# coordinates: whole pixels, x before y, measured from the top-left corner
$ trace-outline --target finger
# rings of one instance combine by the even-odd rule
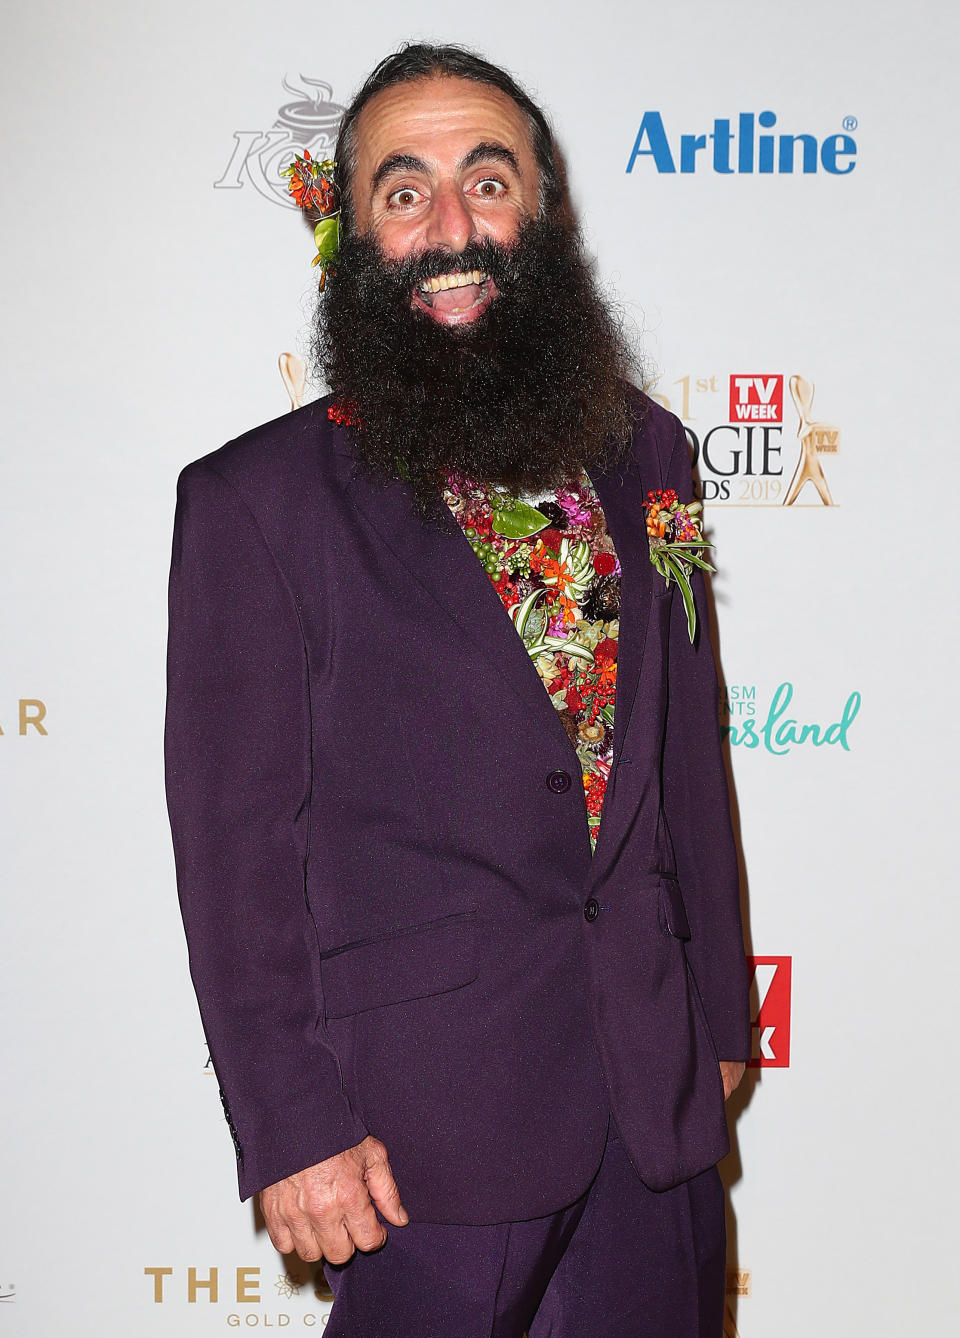
[[[370,1252],[381,1248],[387,1238],[387,1231],[377,1217],[372,1204],[368,1196],[365,1206],[354,1205],[345,1211],[343,1221],[344,1226],[357,1249],[363,1252]]]
[[[391,1169],[385,1147],[381,1143],[374,1141],[369,1149],[364,1174],[365,1181],[371,1198],[382,1215],[393,1225],[404,1226],[409,1222],[409,1216],[402,1204],[398,1188]]]
[[[342,1224],[358,1249],[367,1252],[378,1249],[386,1242],[386,1230],[377,1217],[364,1179],[359,1175],[351,1182],[342,1186],[338,1197]]]
[[[342,1221],[326,1226],[323,1230],[315,1228],[313,1238],[323,1258],[335,1265],[344,1264],[351,1258],[355,1251],[354,1241]]]
[[[314,1223],[308,1217],[291,1215],[288,1219],[288,1224],[293,1240],[293,1247],[301,1259],[306,1262],[315,1262],[325,1254],[322,1238]]]
[[[270,1240],[279,1253],[284,1254],[289,1253],[293,1247],[293,1239],[289,1229],[276,1204],[274,1197],[261,1193],[260,1200],[261,1210]]]
[[[286,1224],[281,1221],[273,1220],[265,1215],[265,1220],[270,1240],[279,1254],[287,1254],[293,1251],[294,1247],[293,1236]]]

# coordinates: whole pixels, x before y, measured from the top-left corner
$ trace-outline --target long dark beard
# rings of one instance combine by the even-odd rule
[[[439,488],[450,472],[515,490],[557,485],[582,469],[603,468],[622,454],[631,439],[626,384],[636,365],[618,320],[597,288],[576,235],[552,222],[527,221],[509,249],[488,241],[469,245],[461,254],[437,249],[400,262],[386,261],[373,240],[347,236],[316,318],[314,350],[317,369],[359,421],[357,452],[362,463],[380,477],[409,479],[422,515],[437,512]],[[499,295],[474,324],[447,328],[410,306],[412,289],[424,279],[454,270],[485,270],[495,281]]]

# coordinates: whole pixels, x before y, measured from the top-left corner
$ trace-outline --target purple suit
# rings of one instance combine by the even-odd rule
[[[691,495],[689,456],[679,420],[647,401],[629,465],[592,475],[623,569],[613,764],[595,856],[591,856],[578,760],[538,674],[489,579],[453,519],[441,530],[420,523],[405,483],[379,484],[357,470],[349,431],[328,421],[328,399],[259,428],[186,468],[181,477],[171,577],[167,781],[182,908],[203,1020],[237,1152],[242,1197],[375,1134],[385,1142],[405,1205],[414,1219],[480,1224],[544,1216],[581,1196],[599,1166],[611,1109],[634,1167],[651,1189],[667,1189],[713,1164],[728,1149],[718,1059],[747,1058],[749,1025],[737,871],[717,718],[717,684],[700,575],[694,577],[701,632],[691,647],[681,600],[651,568],[641,502],[650,487]]]

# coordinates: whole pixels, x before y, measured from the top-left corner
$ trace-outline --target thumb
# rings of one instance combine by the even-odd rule
[[[366,1152],[364,1171],[364,1179],[372,1201],[386,1220],[395,1226],[403,1226],[408,1223],[409,1217],[401,1202],[398,1188],[391,1170],[386,1150],[382,1144],[374,1143]]]

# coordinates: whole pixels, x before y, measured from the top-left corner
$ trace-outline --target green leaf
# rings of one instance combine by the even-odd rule
[[[530,537],[549,525],[549,518],[534,507],[517,500],[512,506],[494,509],[492,513],[492,527],[494,532],[505,538],[518,539]]]
[[[520,605],[515,606],[511,611],[515,625],[519,634],[523,637],[530,615],[539,598],[545,592],[540,588],[536,588],[527,595]]]
[[[689,640],[693,643],[696,627],[696,610],[691,587],[687,575],[683,570],[678,560],[668,554],[666,559],[671,566],[677,583],[681,591],[687,618]]]
[[[332,263],[336,259],[339,247],[339,219],[336,215],[319,220],[315,228],[315,240],[320,261],[325,264]]]
[[[539,641],[529,645],[524,643],[531,658],[536,659],[539,654],[546,653],[553,654],[552,648],[544,641]]]
[[[561,650],[568,656],[581,659],[588,663],[592,663],[595,657],[588,648],[568,639],[546,636],[544,640],[549,649]]]
[[[696,555],[691,553],[685,555],[683,560],[692,564],[701,569],[706,571],[715,572],[716,568]]]

